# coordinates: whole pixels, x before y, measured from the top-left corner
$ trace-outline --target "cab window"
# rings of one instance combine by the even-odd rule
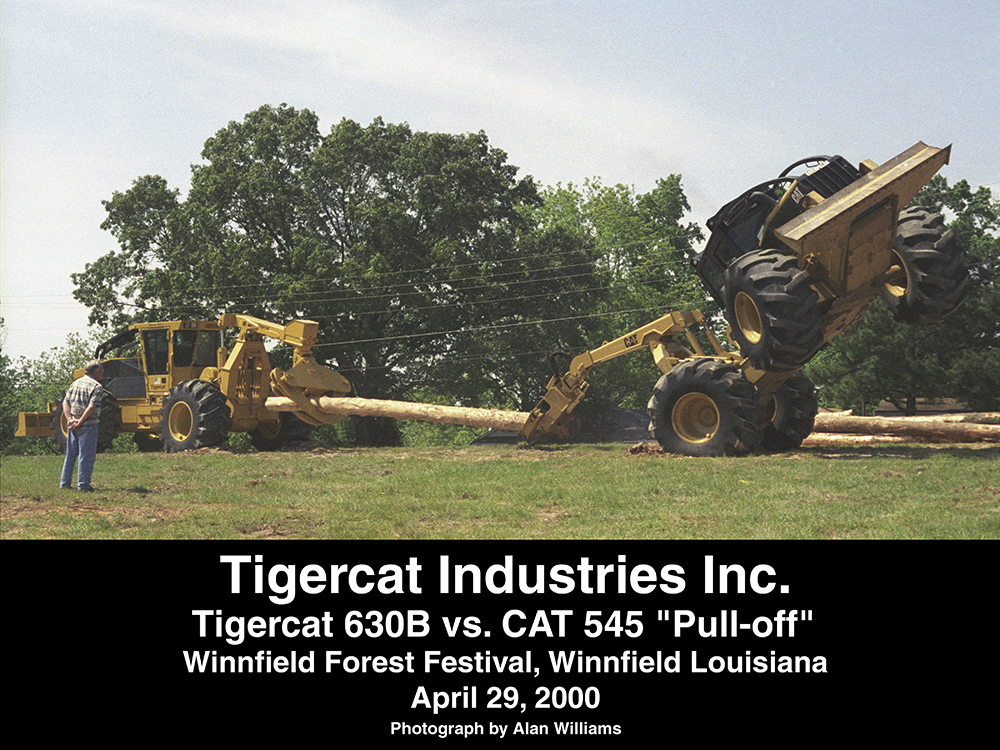
[[[217,365],[217,351],[220,346],[220,331],[202,330],[198,332],[198,338],[194,356],[194,365],[198,367],[213,367]]]
[[[143,349],[146,365],[146,375],[166,375],[169,370],[168,333],[166,329],[144,330],[142,334],[143,342]]]
[[[175,367],[211,367],[217,364],[216,354],[219,344],[219,332],[204,330],[179,330],[174,333],[173,352],[173,361]]]
[[[190,367],[193,363],[196,339],[198,331],[194,330],[179,330],[174,332],[173,353],[173,363],[175,367]]]
[[[757,210],[753,211],[736,223],[729,226],[726,231],[726,236],[738,251],[737,256],[742,255],[757,249],[759,245],[761,232],[765,221],[770,211],[770,206],[760,206]],[[729,263],[736,258],[729,258]]]

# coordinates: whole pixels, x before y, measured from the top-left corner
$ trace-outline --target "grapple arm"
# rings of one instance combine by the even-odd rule
[[[678,360],[693,356],[691,352],[675,340],[675,336],[684,333],[695,354],[704,355],[703,349],[692,333],[691,328],[705,325],[705,320],[700,311],[670,313],[612,341],[578,355],[573,359],[564,375],[554,374],[548,383],[545,395],[530,413],[520,433],[530,442],[536,442],[545,435],[571,436],[575,428],[575,420],[570,414],[582,400],[589,386],[585,379],[595,366],[643,348],[649,348],[658,367],[664,372],[669,371]],[[711,332],[705,328],[714,351],[711,356],[729,357]]]
[[[308,399],[323,396],[342,397],[351,391],[350,381],[338,373],[319,364],[311,353],[318,337],[318,323],[310,320],[296,319],[284,325],[274,323],[250,316],[235,314],[224,314],[219,319],[220,326],[238,328],[240,342],[259,337],[271,338],[293,347],[293,367],[286,372],[277,367],[270,371],[271,388],[274,393],[292,400],[296,407],[293,413],[304,422],[314,425],[334,423],[342,419],[343,415],[322,412]]]

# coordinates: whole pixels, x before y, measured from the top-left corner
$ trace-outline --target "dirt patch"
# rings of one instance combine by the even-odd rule
[[[164,453],[160,454],[171,458],[181,456],[194,456],[216,454],[241,455],[257,455],[240,448],[232,447],[226,444],[220,444],[187,450],[172,454]],[[320,453],[337,452],[336,448],[328,448],[320,443],[310,439],[292,442],[275,451],[268,451],[268,453]]]
[[[639,455],[662,456],[668,455],[660,446],[658,443],[652,442],[633,444],[626,449],[625,454],[630,456]]]
[[[135,507],[124,505],[107,505],[84,500],[54,503],[41,498],[18,495],[4,496],[4,501],[0,509],[0,516],[5,523],[29,521],[37,528],[40,523],[43,528],[47,525],[46,517],[53,517],[53,524],[63,525],[64,521],[56,518],[70,516],[76,518],[99,517],[123,531],[151,523],[166,520],[184,515],[186,510],[167,506],[149,506]],[[14,530],[13,535],[17,536],[20,532]],[[4,536],[9,538],[5,528]],[[37,532],[31,532],[34,537]]]
[[[953,501],[956,503],[964,503],[977,504],[996,505],[999,512],[1000,510],[1000,486],[988,486],[967,488],[964,484],[952,489]]]
[[[537,520],[542,523],[554,523],[564,520],[574,515],[568,510],[559,506],[560,505],[554,503],[547,507],[537,509],[536,514]]]
[[[244,537],[255,539],[278,539],[290,536],[289,532],[276,524],[268,522],[247,522],[234,524],[235,530]]]

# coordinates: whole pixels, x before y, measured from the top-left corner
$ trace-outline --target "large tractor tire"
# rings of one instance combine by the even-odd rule
[[[114,440],[120,432],[122,427],[121,412],[115,396],[105,389],[99,419],[97,452],[104,452],[111,449]],[[57,402],[57,408],[53,415],[50,427],[53,431],[53,439],[56,448],[59,453],[65,454],[68,437],[68,431],[67,422],[63,414],[62,407],[65,391]]]
[[[56,409],[52,414],[52,419],[50,423],[50,427],[53,432],[53,442],[57,452],[65,455],[68,436],[68,432],[67,421],[63,413],[63,402],[66,395],[66,390],[62,394],[56,402]]]
[[[766,424],[759,449],[766,451],[779,451],[799,449],[803,440],[812,433],[818,408],[814,383],[800,371],[783,383],[765,406]]]
[[[209,382],[200,380],[189,380],[174,386],[165,399],[161,409],[160,438],[168,452],[176,452],[214,445],[225,440],[232,423],[228,406],[225,397],[217,386]]]
[[[99,421],[97,451],[102,452],[111,450],[113,442],[121,431],[122,425],[121,411],[116,398],[113,394],[105,389],[103,397]]]
[[[945,226],[942,215],[920,207],[913,207],[902,211],[899,217],[893,261],[892,276],[880,292],[881,299],[897,320],[912,325],[926,325],[940,322],[957,310],[966,297],[970,276],[964,265],[964,253],[955,240],[954,231]]]
[[[811,285],[808,275],[798,267],[795,256],[775,250],[762,250],[746,254],[730,265],[725,274],[725,316],[731,327],[731,337],[754,368],[766,371],[780,372],[798,369],[816,353],[823,343],[822,317],[818,295]]]
[[[692,456],[743,455],[753,450],[761,440],[764,412],[758,402],[756,389],[736,366],[726,362],[709,358],[698,358],[682,362],[660,378],[647,407],[650,423],[649,431],[665,451]]]

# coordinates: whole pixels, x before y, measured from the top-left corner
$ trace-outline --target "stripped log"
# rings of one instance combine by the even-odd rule
[[[815,432],[830,433],[904,436],[940,442],[1000,442],[1000,425],[947,421],[943,420],[848,416],[842,413],[821,413],[816,416],[814,428]]]
[[[935,415],[923,415],[892,417],[891,418],[901,420],[905,422],[934,422],[957,423],[970,423],[979,424],[1000,425],[1000,412],[980,412],[976,413],[943,414]]]
[[[318,397],[309,399],[319,410],[327,413],[376,417],[387,417],[400,420],[410,420],[506,430],[517,432],[523,427],[529,415],[525,412],[485,409],[351,397]],[[295,403],[290,399],[282,397],[269,397],[265,405],[271,411],[295,411]]]
[[[928,422],[967,423],[1000,425],[1000,412],[965,412],[959,413],[923,414],[911,416],[891,416],[886,418],[902,422]],[[844,410],[835,412],[822,412],[816,416],[820,419],[828,419],[832,417],[846,417],[855,416],[852,410]]]

